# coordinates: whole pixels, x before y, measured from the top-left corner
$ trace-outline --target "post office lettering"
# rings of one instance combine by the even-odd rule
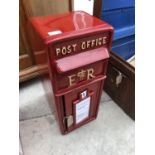
[[[92,39],[77,43],[73,44],[71,44],[57,48],[56,49],[56,56],[65,56],[70,54],[74,52],[80,52],[88,49],[89,51],[92,48],[99,47],[106,44],[107,42],[107,36],[102,36],[104,37],[99,37],[95,39]]]
[[[74,44],[70,45],[64,46],[60,48],[56,48],[56,54],[57,56],[62,55],[63,55],[63,56],[76,51],[76,48],[77,44]]]
[[[74,82],[76,82],[75,79],[76,75],[74,74],[70,76],[68,76],[69,80],[69,85],[71,86],[77,83]]]
[[[94,70],[95,69],[91,68],[87,70],[87,79],[90,79],[96,77],[92,74],[94,74]]]

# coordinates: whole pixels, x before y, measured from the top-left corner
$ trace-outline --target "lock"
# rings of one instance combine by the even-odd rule
[[[66,123],[68,129],[71,125],[72,127],[73,121],[73,116],[71,115],[64,117],[64,123]]]

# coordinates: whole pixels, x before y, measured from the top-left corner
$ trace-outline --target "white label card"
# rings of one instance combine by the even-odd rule
[[[76,104],[76,110],[75,108],[76,112],[76,124],[80,123],[82,121],[88,117],[89,116],[90,102],[90,97],[89,97],[85,99]]]
[[[48,32],[48,35],[51,36],[55,35],[60,34],[63,32],[59,30],[54,31]]]

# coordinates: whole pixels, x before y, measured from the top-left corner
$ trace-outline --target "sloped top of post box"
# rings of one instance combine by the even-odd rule
[[[81,35],[88,33],[101,31],[106,30],[112,31],[113,30],[112,26],[101,20],[93,16],[92,16],[85,12],[81,11],[74,11],[76,12],[72,12],[63,14],[46,16],[34,17],[30,18],[30,21],[33,26],[45,42],[45,43],[49,43],[52,41],[62,39],[68,37],[76,36]]]

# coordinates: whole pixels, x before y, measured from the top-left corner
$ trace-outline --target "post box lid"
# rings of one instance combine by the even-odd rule
[[[109,53],[107,49],[108,48],[102,47],[101,48],[90,50],[86,52],[80,53],[76,55],[74,55],[67,57],[62,58],[55,61],[56,66],[56,70],[60,73],[64,73],[71,70],[76,69],[83,66],[94,63],[95,62],[105,59],[109,58]]]
[[[89,33],[96,30],[98,31],[100,30],[104,30],[108,29],[109,30],[113,30],[112,26],[105,22],[95,17],[90,15],[87,13],[83,11],[76,11],[72,12],[63,14],[53,15],[37,17],[32,17],[30,18],[30,22],[41,37],[45,42],[46,43],[50,42],[53,40],[57,39],[61,39],[64,37],[66,37],[78,34]]]

